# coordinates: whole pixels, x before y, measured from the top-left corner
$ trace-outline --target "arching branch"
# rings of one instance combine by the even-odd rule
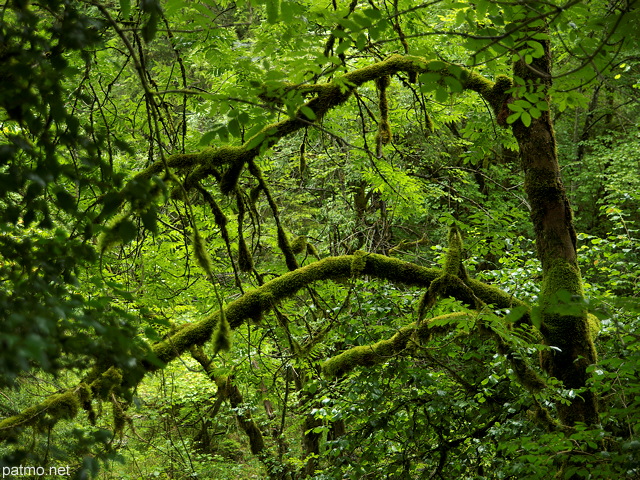
[[[267,126],[240,146],[210,147],[196,153],[171,155],[164,161],[158,161],[136,175],[135,180],[148,179],[163,172],[167,166],[179,172],[189,172],[184,186],[186,190],[196,187],[199,181],[210,176],[220,177],[220,187],[224,194],[232,191],[244,167],[281,139],[318,121],[332,109],[346,102],[357,89],[364,84],[402,72],[415,76],[424,73],[431,73],[432,82],[442,82],[448,77],[456,79],[462,89],[476,92],[489,104],[497,115],[507,97],[506,92],[513,85],[508,77],[498,77],[494,82],[475,72],[460,66],[415,56],[393,55],[386,59],[366,67],[357,69],[327,83],[314,85],[284,85],[285,90],[298,90],[301,94],[312,97],[289,118]],[[124,203],[126,197],[121,193],[118,198],[109,197],[112,206],[115,202]]]
[[[326,258],[280,276],[245,294],[228,305],[224,313],[232,329],[237,328],[249,319],[257,320],[279,302],[292,296],[302,289],[318,281],[350,279],[354,274],[412,286],[427,288],[433,280],[443,275],[440,269],[428,268],[381,255],[358,252],[358,254]],[[219,315],[217,311],[198,322],[187,324],[173,333],[165,340],[152,346],[151,351],[153,360],[143,360],[129,370],[111,368],[89,374],[82,384],[50,398],[18,415],[4,419],[0,424],[0,440],[11,438],[19,428],[37,425],[46,414],[56,420],[77,416],[81,406],[89,410],[91,398],[102,398],[114,391],[126,390],[138,384],[146,373],[158,370],[196,345],[202,345],[209,341],[217,326]],[[527,305],[499,288],[469,278],[467,285],[474,295],[487,304],[492,304],[497,308],[510,308]],[[467,293],[457,291],[454,284],[443,292],[444,296],[464,299],[468,297]]]

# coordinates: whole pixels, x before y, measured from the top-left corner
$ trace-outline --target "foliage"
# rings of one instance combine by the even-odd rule
[[[457,2],[268,0],[12,1],[0,10],[0,439],[1,465],[71,465],[75,478],[567,478],[639,478],[638,286],[640,267],[638,236],[638,9],[634,2]],[[545,120],[554,120],[562,175],[574,210],[584,299],[542,288],[548,278],[536,217],[540,201],[521,187],[532,179],[521,163],[524,153],[519,131],[532,138]],[[548,359],[563,352],[549,340],[545,315],[586,319],[587,310],[599,318],[598,362],[587,367],[584,384],[574,388],[549,375]],[[594,393],[599,400],[599,423],[563,423],[563,410]],[[553,78],[526,81],[551,52],[555,60]]]

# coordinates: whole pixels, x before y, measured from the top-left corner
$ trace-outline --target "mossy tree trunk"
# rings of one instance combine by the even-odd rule
[[[552,348],[544,355],[543,364],[548,373],[562,381],[566,389],[580,390],[586,386],[588,376],[587,367],[596,362],[596,353],[588,326],[586,312],[581,306],[583,291],[576,249],[576,233],[574,228],[572,210],[561,177],[552,118],[549,111],[543,111],[539,118],[532,118],[528,127],[519,119],[513,125],[513,132],[519,144],[522,166],[525,176],[525,190],[530,203],[538,256],[542,263],[543,279],[540,298],[541,316],[541,328],[547,344]],[[523,79],[529,94],[542,86],[544,94],[551,84],[551,58],[549,41],[542,41],[545,55],[529,64],[519,60],[514,66],[514,77]],[[595,425],[598,421],[596,401],[592,392],[585,391],[574,398],[569,405],[558,405],[559,417],[565,425],[574,425],[577,421]]]

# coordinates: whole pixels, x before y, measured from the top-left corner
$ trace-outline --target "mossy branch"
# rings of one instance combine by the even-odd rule
[[[444,321],[448,324],[466,319],[472,315],[463,311],[435,317],[427,322],[413,323],[402,328],[390,338],[371,345],[353,347],[326,361],[322,366],[323,373],[329,377],[340,377],[358,367],[371,367],[387,361],[391,357],[400,354],[414,338],[428,338],[432,333],[449,331],[446,327],[433,325],[433,321]]]
[[[188,190],[195,187],[199,181],[212,175],[219,177],[221,169],[226,169],[220,180],[222,190],[226,193],[231,192],[235,186],[244,166],[256,158],[262,151],[273,146],[281,139],[320,120],[332,109],[346,102],[358,87],[366,83],[383,79],[400,72],[404,72],[413,76],[429,72],[437,72],[442,77],[455,76],[460,82],[463,89],[473,91],[482,96],[497,114],[501,109],[506,97],[506,92],[511,86],[511,80],[506,77],[500,77],[494,82],[471,70],[437,61],[430,61],[418,56],[392,55],[386,59],[369,66],[352,71],[327,83],[314,85],[292,85],[291,87],[313,97],[298,109],[296,114],[284,120],[267,126],[240,146],[208,147],[197,153],[181,153],[170,156],[163,161],[158,161],[136,175],[136,179],[149,178],[162,172],[168,167],[179,172],[190,172],[184,186]],[[125,196],[120,194],[119,202],[124,204]],[[313,119],[303,112],[313,111]],[[117,199],[110,198],[111,203]]]
[[[349,279],[354,272],[353,265],[357,265],[356,271],[361,275],[397,283],[425,288],[442,275],[442,270],[424,267],[381,255],[361,254],[326,258],[282,275],[247,293],[226,306],[224,313],[231,329],[239,328],[247,319],[254,319],[271,310],[277,302],[293,296],[300,290],[318,281]],[[125,371],[112,367],[103,373],[95,372],[84,381],[89,384],[93,398],[108,398],[112,391],[117,391],[124,382],[128,388],[140,382],[145,374],[159,369],[193,347],[207,343],[218,327],[221,312],[217,311],[197,322],[187,324],[176,330],[165,340],[154,345],[151,350],[154,360],[144,360],[131,371]],[[45,414],[56,414],[58,419],[76,415],[79,409],[68,402],[86,403],[86,389],[77,388],[55,395],[15,416],[3,420],[0,424],[0,440],[5,440],[14,435],[20,427],[36,425]],[[486,304],[494,304],[498,309],[526,305],[499,288],[471,279],[467,283],[468,288]],[[445,291],[445,295],[457,298],[460,294],[453,285]],[[469,294],[462,292],[462,298]]]
[[[109,398],[122,382],[123,378],[121,372],[113,366],[102,373],[96,376],[90,384],[83,382],[72,388],[60,393],[53,394],[37,405],[28,408],[16,415],[3,419],[0,423],[0,441],[12,440],[24,427],[37,427],[45,422],[47,427],[51,427],[61,420],[75,418],[81,409],[87,410],[91,422],[95,419],[95,415],[90,404],[94,398],[105,399]]]

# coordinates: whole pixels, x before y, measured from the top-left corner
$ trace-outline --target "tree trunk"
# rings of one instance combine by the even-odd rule
[[[576,234],[573,223],[573,214],[561,178],[552,119],[549,111],[543,111],[539,119],[532,118],[529,128],[518,119],[513,125],[513,132],[518,142],[525,179],[524,187],[530,203],[538,256],[542,263],[543,279],[540,297],[541,317],[541,329],[547,343],[551,348],[544,356],[543,366],[550,374],[563,382],[565,388],[577,390],[585,387],[588,378],[587,367],[596,362],[596,353],[588,326],[586,312],[581,305],[583,291],[576,250]],[[523,79],[530,93],[541,85],[547,88],[551,85],[551,55],[548,41],[542,41],[546,54],[527,65],[523,60],[514,64],[514,77]],[[558,405],[559,419],[566,425],[574,425],[577,421],[595,425],[598,421],[596,400],[592,392],[586,391],[571,400],[569,405]]]

